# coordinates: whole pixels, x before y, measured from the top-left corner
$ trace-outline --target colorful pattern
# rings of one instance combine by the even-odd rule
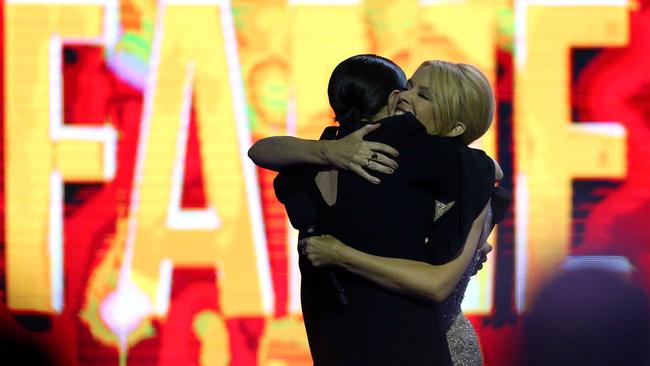
[[[253,167],[245,150],[258,138],[279,134],[316,138],[333,117],[327,103],[326,83],[335,64],[356,53],[377,53],[397,61],[409,75],[426,59],[444,59],[475,64],[489,76],[497,91],[498,115],[494,128],[477,144],[499,160],[506,176],[502,184],[516,193],[513,209],[491,239],[496,249],[485,268],[470,283],[462,306],[478,332],[486,365],[517,365],[522,315],[540,287],[568,257],[625,258],[636,268],[635,277],[650,295],[650,107],[650,2],[646,1],[548,1],[502,0],[384,1],[183,1],[179,0],[13,1],[0,4],[2,112],[2,242],[0,246],[0,328],[34,339],[67,365],[311,365],[300,311],[294,233],[272,191],[273,173]]]

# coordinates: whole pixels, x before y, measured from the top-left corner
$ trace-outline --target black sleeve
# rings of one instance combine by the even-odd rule
[[[461,211],[457,206],[452,208],[439,219],[428,229],[426,238],[427,244],[426,248],[428,261],[432,264],[436,265],[443,264],[451,260],[460,253],[471,228],[471,222],[466,234],[462,238],[461,213],[453,210]],[[492,212],[492,228],[502,221],[506,215],[512,199],[511,193],[501,187],[495,186],[492,190],[490,197],[490,201]],[[457,233],[461,233],[459,238]],[[456,245],[460,242],[460,246]]]
[[[312,197],[316,188],[314,179],[319,170],[317,167],[309,166],[302,167],[284,170],[279,173],[274,180],[274,189],[277,199],[284,205],[293,227],[299,230],[301,225],[297,224],[306,221],[312,221],[313,218],[317,218],[317,213],[316,204],[311,197]],[[330,140],[336,138],[337,130],[335,126],[326,127],[320,137],[321,140]],[[294,209],[299,206],[300,210]]]
[[[432,264],[440,264],[448,262],[454,258],[461,252],[473,223],[488,202],[495,189],[495,170],[493,161],[482,151],[459,145],[458,156],[458,190],[454,205],[434,223],[433,222],[427,231],[427,254]]]
[[[499,224],[505,217],[512,200],[512,196],[511,192],[501,187],[495,187],[492,193],[491,197],[492,221],[492,226]]]
[[[450,209],[437,220],[433,222],[426,232],[425,247],[427,262],[436,265],[444,264],[450,261],[458,250],[458,242],[461,229],[460,222],[459,207],[454,204]]]
[[[319,139],[320,140],[332,140],[336,139],[338,131],[338,128],[334,126],[329,126],[324,129]]]
[[[450,180],[457,175],[458,164],[456,164],[458,146],[464,146],[459,142],[451,138],[429,135],[423,125],[410,113],[389,117],[380,120],[381,128],[367,134],[363,140],[380,142],[391,146],[401,152],[398,161],[400,174],[412,181],[425,182],[431,186],[437,184],[439,180]]]
[[[490,198],[494,190],[495,182],[495,166],[493,160],[481,150],[469,148],[465,148],[461,150],[460,188],[461,188],[459,197],[461,213],[461,237],[463,244],[475,218],[481,213]]]
[[[449,192],[453,192],[458,183],[459,169],[459,143],[448,138],[444,138],[436,136],[431,136],[422,132],[414,133],[408,140],[408,145],[401,150],[408,153],[408,158],[400,160],[409,160],[413,163],[407,163],[405,167],[406,173],[413,181],[419,184],[435,187],[437,192],[441,190]]]

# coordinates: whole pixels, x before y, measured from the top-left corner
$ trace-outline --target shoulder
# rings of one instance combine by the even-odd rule
[[[394,147],[400,146],[418,136],[426,138],[427,134],[425,128],[410,112],[402,115],[397,115],[381,119],[375,122],[382,124],[380,128],[370,133],[365,137],[367,140],[376,141],[388,144]]]
[[[273,185],[276,196],[280,202],[285,203],[286,199],[297,192],[301,192],[308,191],[314,183],[314,179],[318,173],[318,169],[311,167],[302,167],[283,171],[282,171],[274,178]]]
[[[416,132],[426,132],[424,126],[417,120],[413,114],[409,113],[405,113],[405,114],[388,117],[382,119],[376,122],[382,124],[381,128],[374,132],[382,133],[380,132],[387,133],[385,132],[397,133],[405,135]]]
[[[494,159],[489,156],[482,150],[463,146],[460,156],[463,163],[467,166],[481,172],[483,174],[490,179],[493,184],[497,180],[500,170],[500,168]]]
[[[445,160],[451,164],[455,164],[458,160],[460,151],[466,146],[453,138],[430,135],[425,131],[424,133],[413,133],[407,140],[408,146],[410,146],[413,151],[428,156],[433,155]]]
[[[411,113],[407,113],[402,115],[385,118],[381,129],[386,128],[386,132],[395,132],[403,137],[404,141],[411,144],[422,145],[430,149],[439,150],[437,149],[458,150],[459,142],[452,138],[434,135],[430,135],[420,121]]]
[[[467,147],[457,140],[452,138],[432,135],[428,133],[423,125],[410,113],[389,117],[380,120],[381,127],[367,135],[368,140],[377,141],[388,144],[396,148],[402,148],[414,155],[428,156],[433,155],[452,161],[457,161],[458,150]]]

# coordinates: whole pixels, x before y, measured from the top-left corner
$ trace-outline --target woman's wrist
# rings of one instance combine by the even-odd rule
[[[349,270],[351,266],[351,261],[354,254],[354,249],[342,243],[337,243],[339,244],[334,246],[333,250],[335,254],[335,258],[336,262],[335,265],[344,269]]]
[[[335,141],[329,140],[317,140],[316,143],[316,149],[317,153],[316,154],[322,163],[322,164],[326,166],[332,167],[334,166],[333,161],[333,145]]]

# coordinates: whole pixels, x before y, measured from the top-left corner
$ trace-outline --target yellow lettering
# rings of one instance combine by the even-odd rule
[[[63,181],[105,181],[113,178],[115,166],[115,131],[110,127],[67,127],[62,120],[62,82],[61,69],[62,45],[66,37],[85,38],[90,42],[100,43],[103,21],[103,7],[99,5],[38,5],[7,3],[6,8],[6,60],[6,109],[6,174],[7,286],[8,304],[11,309],[50,312],[62,311],[63,304]]]
[[[149,297],[160,315],[166,312],[165,299],[156,296],[162,290],[159,275],[161,263],[168,258],[174,266],[213,267],[217,269],[221,308],[224,316],[257,316],[272,313],[273,297],[254,169],[245,154],[249,144],[249,137],[235,43],[230,8],[205,5],[185,5],[180,1],[165,4],[154,43],[152,61],[155,84],[148,85],[137,171],[141,172],[134,181],[135,199],[131,206],[133,242],[127,241],[127,250],[133,244],[133,279]],[[187,128],[192,100],[195,104],[208,208],[200,210],[183,209],[180,205]]]
[[[517,291],[517,307],[521,312],[534,296],[542,281],[550,276],[558,264],[562,262],[570,250],[570,240],[572,181],[573,177],[596,177],[619,178],[625,176],[625,132],[619,124],[572,123],[569,105],[569,51],[572,46],[594,47],[626,45],[628,34],[628,9],[624,6],[556,6],[531,5],[519,10],[523,18],[515,19],[525,34],[518,32],[519,42],[516,46],[516,75],[515,124],[517,187],[516,201]]]

